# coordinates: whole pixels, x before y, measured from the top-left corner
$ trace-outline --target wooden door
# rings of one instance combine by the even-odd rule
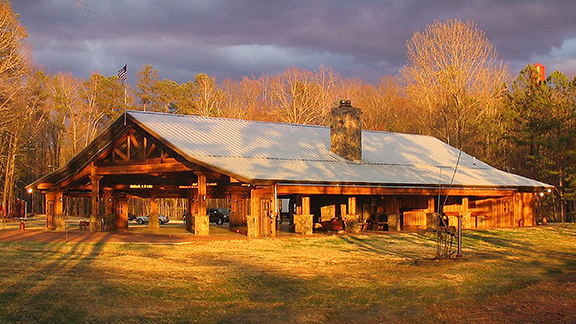
[[[121,199],[117,202],[115,211],[116,213],[116,217],[115,221],[116,225],[116,228],[127,228],[128,226],[128,204],[126,199]]]
[[[265,237],[269,237],[273,236],[274,218],[270,216],[273,214],[272,209],[272,203],[271,199],[265,198],[261,198],[260,201],[260,230],[261,236]]]

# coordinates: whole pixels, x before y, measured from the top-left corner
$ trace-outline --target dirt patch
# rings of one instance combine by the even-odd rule
[[[480,301],[470,301],[454,303],[447,303],[443,305],[435,305],[429,309],[429,313],[440,322],[455,323],[493,323],[497,324],[520,323],[576,323],[576,282],[549,281],[541,282],[501,295],[491,296]]]

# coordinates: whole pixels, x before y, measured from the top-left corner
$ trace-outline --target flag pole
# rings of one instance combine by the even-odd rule
[[[124,91],[124,126],[126,126],[126,120],[127,102],[127,88],[125,83],[123,81]]]
[[[127,64],[125,64],[118,72],[118,78],[121,82],[124,88],[124,126],[126,126],[127,103],[127,89],[126,85],[127,77]]]

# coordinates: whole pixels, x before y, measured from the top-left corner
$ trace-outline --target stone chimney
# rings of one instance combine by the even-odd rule
[[[340,105],[331,109],[331,122],[330,126],[331,146],[331,151],[336,154],[350,161],[361,161],[362,157],[362,148],[361,109],[352,107],[350,100],[340,100]]]

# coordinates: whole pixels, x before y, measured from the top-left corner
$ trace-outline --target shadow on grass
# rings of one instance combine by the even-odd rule
[[[73,290],[82,284],[83,279],[81,274],[83,269],[88,269],[92,263],[99,255],[104,243],[89,244],[80,242],[72,243],[61,242],[55,243],[42,243],[30,242],[28,243],[6,243],[10,244],[19,244],[20,248],[15,251],[19,253],[33,253],[32,257],[39,260],[50,259],[41,266],[12,276],[9,279],[17,278],[10,283],[5,282],[1,285],[0,294],[2,314],[0,318],[2,322],[11,323],[28,323],[51,322],[57,323],[74,322],[85,322],[85,312],[80,308],[76,307],[70,297],[61,293]]]
[[[426,239],[417,240],[409,236],[404,235],[393,238],[389,236],[384,237],[380,237],[376,240],[372,238],[360,238],[356,236],[348,235],[338,236],[338,239],[362,251],[375,254],[393,256],[402,259],[412,259],[416,260],[423,259],[429,259],[429,257],[423,254],[422,251],[398,251],[392,247],[395,245],[402,244],[413,244],[430,246],[431,255],[433,256],[435,247],[435,242],[426,240]]]

